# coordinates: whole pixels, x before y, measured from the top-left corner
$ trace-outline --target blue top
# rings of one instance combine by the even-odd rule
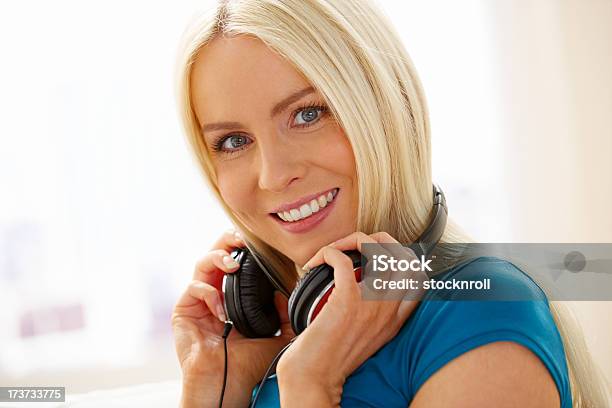
[[[347,378],[343,388],[341,407],[407,407],[421,386],[439,369],[451,360],[472,349],[495,341],[513,341],[528,348],[544,363],[555,382],[559,393],[562,408],[571,408],[572,403],[568,372],[562,341],[549,309],[546,296],[532,280],[512,263],[493,257],[480,257],[459,265],[444,273],[438,279],[478,280],[494,276],[497,283],[502,275],[504,284],[525,295],[526,301],[440,300],[427,300],[429,292],[395,337],[362,364]],[[273,375],[266,380],[255,407],[280,407],[277,377]]]

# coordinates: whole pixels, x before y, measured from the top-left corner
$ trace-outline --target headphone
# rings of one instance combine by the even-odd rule
[[[327,301],[334,287],[333,268],[325,263],[310,270],[300,278],[290,295],[274,274],[270,272],[248,248],[237,248],[230,253],[240,266],[236,272],[224,274],[222,287],[226,315],[242,335],[252,338],[271,337],[280,329],[280,320],[274,304],[274,292],[276,288],[288,297],[288,313],[293,331],[298,335],[311,323]],[[414,243],[409,246],[417,256],[429,256],[442,236],[446,225],[448,210],[445,197],[441,189],[433,184],[433,207],[431,220],[425,230]],[[361,254],[357,251],[353,250],[344,252],[352,261],[357,280],[361,282]]]

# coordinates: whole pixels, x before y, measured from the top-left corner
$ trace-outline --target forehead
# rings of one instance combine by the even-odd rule
[[[309,85],[308,81],[287,61],[264,44],[261,40],[247,36],[237,36],[233,37],[218,37],[199,51],[192,68],[191,85],[191,95],[195,111],[201,123],[235,119],[237,113],[247,116],[249,112],[258,113],[258,107],[268,112],[270,107],[291,92],[302,89]]]

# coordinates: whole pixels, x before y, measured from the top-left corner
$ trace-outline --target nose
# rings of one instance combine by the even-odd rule
[[[293,148],[290,144],[277,138],[272,138],[263,142],[260,138],[259,149],[259,188],[273,192],[281,192],[293,183],[303,178],[306,171],[306,166],[304,161],[303,152]]]

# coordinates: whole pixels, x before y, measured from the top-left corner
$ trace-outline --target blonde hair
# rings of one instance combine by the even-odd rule
[[[206,181],[230,219],[245,234],[250,248],[278,274],[285,288],[292,288],[296,279],[295,266],[290,259],[258,238],[225,203],[216,184],[216,175],[192,107],[190,89],[191,69],[199,50],[218,36],[246,35],[258,38],[293,65],[322,94],[334,117],[349,139],[355,155],[359,194],[357,229],[368,234],[384,230],[404,244],[413,242],[428,223],[432,205],[431,151],[429,115],[423,90],[411,60],[387,18],[372,2],[365,0],[240,0],[220,2],[217,7],[193,21],[185,33],[178,57],[177,74],[178,107],[189,143]],[[605,395],[597,378],[589,374],[590,359],[580,333],[566,322],[567,312],[554,302],[551,310],[564,342],[575,406],[603,406]],[[468,242],[472,240],[449,218],[441,243]]]

